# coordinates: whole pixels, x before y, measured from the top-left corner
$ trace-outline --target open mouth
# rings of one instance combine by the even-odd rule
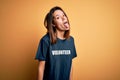
[[[69,23],[66,21],[65,20],[64,25]]]
[[[66,21],[63,23],[66,28],[70,27],[69,26],[68,21]]]

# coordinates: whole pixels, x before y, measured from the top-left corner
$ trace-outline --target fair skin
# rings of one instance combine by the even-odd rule
[[[45,61],[39,61],[38,72],[38,80],[43,80],[44,71],[45,65]]]
[[[54,20],[53,18],[54,22],[54,24],[53,24],[55,28],[56,26],[56,29],[57,37],[61,39],[64,39],[64,35],[65,31],[70,29],[68,22],[68,20],[64,13],[60,10],[56,10],[53,14]]]
[[[64,36],[65,31],[70,29],[70,27],[68,23],[68,20],[64,13],[60,10],[56,10],[53,14],[54,20],[54,24],[53,24],[56,29],[57,37],[61,39],[65,39]],[[38,80],[43,80],[43,77],[45,65],[45,61],[39,61],[38,74]],[[74,80],[72,78],[73,72],[73,68],[71,64],[70,80]]]

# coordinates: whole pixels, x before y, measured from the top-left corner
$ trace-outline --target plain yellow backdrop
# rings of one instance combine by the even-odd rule
[[[77,52],[77,57],[73,61],[74,72],[73,73],[73,80],[120,80],[120,1],[118,0],[0,0],[0,80],[37,80],[37,70],[38,62],[34,60],[36,53],[36,52],[40,38],[46,33],[46,30],[43,24],[44,18],[47,13],[51,8],[55,6],[59,6],[63,8],[67,14],[70,21],[71,27],[71,34],[74,38]]]

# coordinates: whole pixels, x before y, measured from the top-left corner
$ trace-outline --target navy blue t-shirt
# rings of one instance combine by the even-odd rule
[[[48,34],[46,34],[46,35],[42,37],[38,46],[38,48],[35,59],[36,59],[40,61],[43,60],[41,61],[45,61],[45,68],[44,73],[43,80],[69,80],[70,73],[71,67],[72,59],[77,56],[75,47],[74,42],[74,41],[73,37],[71,37],[68,39],[62,40],[58,38],[57,37],[57,42],[55,44],[51,44],[50,42],[50,38]]]

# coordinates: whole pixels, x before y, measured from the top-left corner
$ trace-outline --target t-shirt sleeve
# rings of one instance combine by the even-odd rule
[[[35,59],[41,61],[45,61],[47,56],[48,50],[48,46],[49,48],[47,41],[46,41],[42,39],[41,39],[39,43],[36,55]]]
[[[76,57],[77,57],[76,49],[74,41],[74,38],[72,38],[73,47],[72,50],[72,59]]]

